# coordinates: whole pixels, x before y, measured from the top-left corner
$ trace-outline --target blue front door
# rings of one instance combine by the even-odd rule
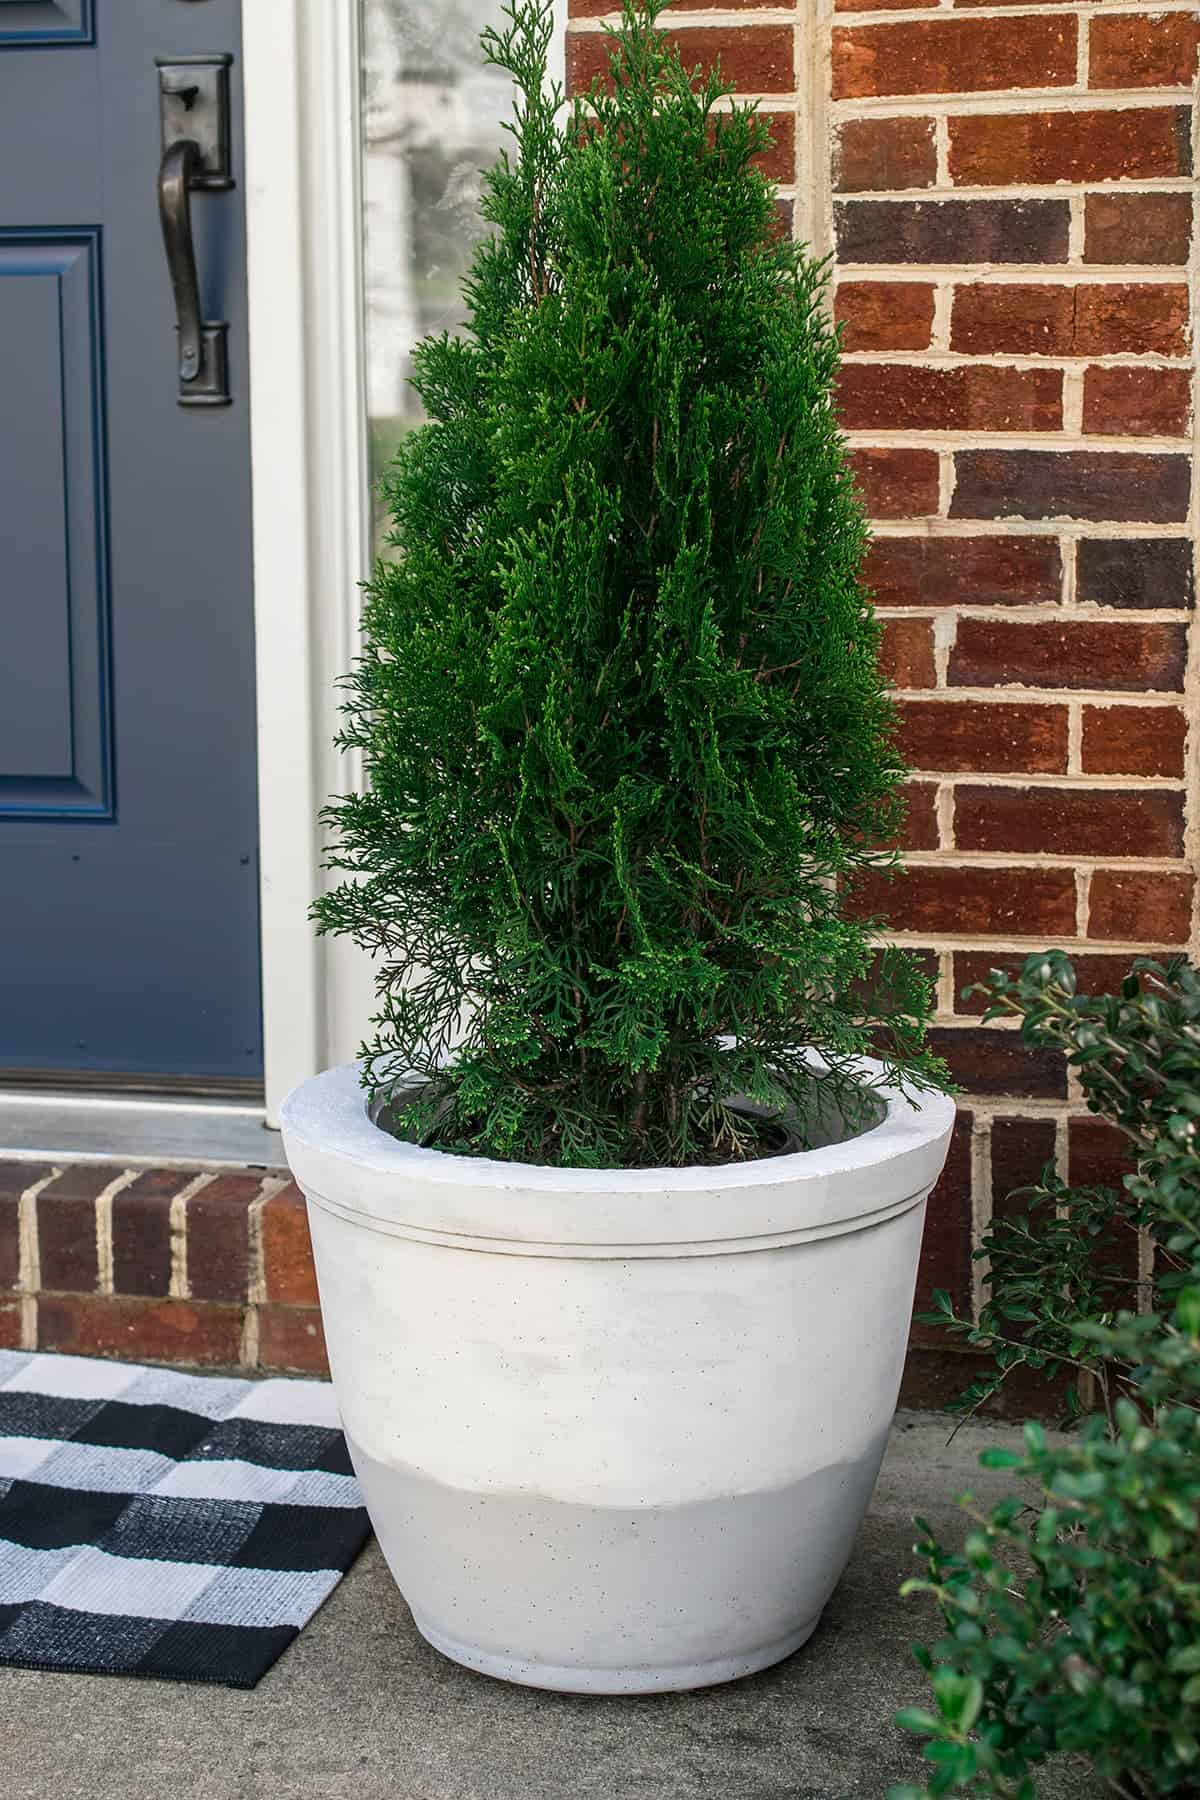
[[[185,1079],[202,1086],[261,1075],[249,429],[240,82],[240,0],[0,0],[0,1073]],[[181,404],[181,344],[158,207],[164,147],[158,59],[209,57],[229,90],[231,188],[189,193],[203,320],[227,322],[229,404]],[[176,116],[198,106],[186,63],[174,79]]]

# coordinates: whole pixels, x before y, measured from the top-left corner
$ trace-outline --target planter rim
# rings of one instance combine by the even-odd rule
[[[840,1143],[729,1165],[623,1170],[566,1169],[477,1158],[403,1143],[371,1120],[357,1063],[328,1070],[293,1089],[280,1111],[288,1163],[310,1202],[384,1232],[515,1253],[572,1254],[644,1254],[746,1248],[828,1235],[881,1221],[923,1200],[940,1172],[956,1109],[951,1097],[938,1093],[909,1097],[888,1083],[876,1090],[887,1110],[877,1125]],[[881,1064],[862,1058],[863,1073],[880,1074]]]

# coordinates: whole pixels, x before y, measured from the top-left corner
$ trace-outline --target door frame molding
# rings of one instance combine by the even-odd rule
[[[361,218],[360,15],[358,0],[254,0],[243,9],[255,623],[257,674],[262,991],[267,1119],[273,1125],[284,1094],[327,1062],[352,1054],[365,982],[352,949],[316,938],[307,911],[321,884],[318,811],[326,796],[355,778],[331,749],[336,720],[336,679],[353,660],[361,583],[370,565]]]

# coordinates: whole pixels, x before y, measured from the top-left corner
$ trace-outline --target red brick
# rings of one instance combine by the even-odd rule
[[[915,448],[856,448],[851,452],[849,461],[870,515],[876,518],[902,518],[936,513],[939,499],[939,459],[935,451]]]
[[[972,1282],[972,1163],[971,1144],[973,1116],[969,1111],[960,1111],[956,1120],[946,1165],[928,1200],[914,1311],[930,1311],[935,1289],[948,1290],[958,1309],[970,1309]]]
[[[1111,190],[1087,195],[1085,203],[1085,242],[1084,261],[1089,264],[1178,266],[1188,263],[1193,227],[1193,202],[1190,193],[1166,192],[1122,192]]]
[[[1120,14],[1092,20],[1089,49],[1089,86],[1094,89],[1189,86],[1196,73],[1197,47],[1200,42],[1200,18],[1195,13],[1167,14],[1156,12],[1149,14]]]
[[[965,606],[1046,605],[1060,600],[1062,587],[1062,558],[1057,538],[1040,536],[939,536],[875,537],[871,546],[864,576],[879,605]]]
[[[849,119],[839,127],[834,139],[833,186],[840,192],[887,192],[931,187],[937,179],[937,159],[933,120],[928,118]]]
[[[20,1301],[0,1302],[0,1350],[16,1350],[22,1347],[22,1318]]]
[[[985,1010],[986,1000],[977,994],[967,998],[963,991],[986,982],[992,970],[1001,969],[1013,978],[1019,975],[1026,952],[955,952],[953,976],[957,1011],[969,1015],[981,1014]],[[1127,953],[1079,953],[1072,951],[1070,957],[1076,973],[1078,991],[1093,994],[1117,993],[1131,966],[1131,956]]]
[[[876,351],[915,350],[927,348],[931,339],[936,289],[925,282],[840,282],[836,293],[835,316],[842,328],[842,346],[848,353]]]
[[[108,1165],[89,1164],[71,1166],[40,1192],[37,1201],[37,1224],[41,1289],[85,1293],[94,1291],[98,1283],[98,1260],[96,1198],[118,1173]]]
[[[962,616],[950,662],[951,686],[1027,686],[1103,690],[1180,690],[1185,672],[1187,643],[1184,628],[1171,624],[1089,620],[1024,622]]]
[[[116,1293],[128,1295],[165,1296],[169,1290],[171,1266],[170,1210],[173,1197],[194,1178],[188,1171],[152,1170],[140,1175],[134,1183],[113,1197],[112,1217],[113,1286]]]
[[[1189,609],[1194,602],[1193,553],[1189,538],[1168,539],[1084,538],[1079,542],[1077,556],[1077,596],[1080,601],[1124,609]]]
[[[979,367],[930,368],[907,364],[849,363],[842,367],[839,392],[841,422],[846,430],[940,430],[1034,432],[1059,430],[1062,425],[1062,373],[1056,370]]]
[[[992,1216],[1011,1216],[1026,1210],[1027,1200],[1014,1201],[1014,1197],[1020,1190],[1038,1185],[1046,1166],[1055,1162],[1056,1128],[1053,1119],[994,1118],[991,1133]]]
[[[1070,206],[1066,200],[1032,199],[982,199],[974,200],[841,201],[834,206],[838,256],[842,264],[994,263],[1064,263],[1069,255]]]
[[[189,1293],[196,1300],[245,1300],[249,1278],[249,1212],[262,1187],[257,1176],[217,1176],[186,1201],[186,1262]]]
[[[955,455],[956,484],[949,515],[956,518],[1076,519],[1103,522],[1183,523],[1187,518],[1190,504],[1191,470],[1187,455],[1114,451],[966,450]]]
[[[1026,15],[1019,20],[959,19],[835,28],[833,35],[833,95],[835,99],[1070,86],[1076,81],[1078,25],[1075,17],[1061,14],[1046,16]]]
[[[949,118],[951,175],[956,184],[971,186],[1095,182],[1185,176],[1191,173],[1189,108],[1163,107],[1010,114],[977,113]]]
[[[1009,1095],[1048,1099],[1066,1098],[1067,1088],[1066,1062],[1060,1052],[1028,1048],[1017,1030],[997,1025],[973,1027],[939,1027],[929,1033],[930,1046],[947,1062],[957,1083],[974,1095]]]
[[[1056,284],[988,284],[960,286],[954,290],[951,323],[951,349],[962,353],[1040,355],[1071,354],[1073,343],[1075,289]]]
[[[1192,386],[1190,372],[1180,369],[1114,367],[1092,367],[1085,372],[1084,385],[1083,429],[1087,434],[1161,437],[1186,435],[1192,417]]]
[[[1171,858],[1182,854],[1184,825],[1182,794],[1152,789],[1083,789],[1052,786],[1014,787],[960,785],[955,795],[955,843],[963,851],[1037,853],[1099,857],[1109,855]]]
[[[1188,351],[1189,294],[1184,283],[1091,283],[1076,288],[1074,352],[1082,355],[1145,354],[1183,357]]]
[[[895,846],[907,852],[936,850],[939,846],[939,829],[937,815],[937,800],[938,786],[935,782],[909,781],[904,784],[903,793],[906,809],[904,822]]]
[[[795,87],[794,32],[790,26],[748,24],[744,26],[690,26],[668,34],[678,50],[685,68],[720,66],[723,78],[741,93],[792,93]],[[587,92],[596,78],[608,78],[611,55],[611,42],[603,32],[569,33],[567,40],[567,86],[572,94]]]
[[[834,0],[834,12],[851,12],[897,10],[915,10],[921,6],[932,7],[940,5],[940,0]]]
[[[259,1365],[263,1370],[324,1376],[329,1374],[328,1359],[320,1311],[314,1308],[293,1308],[266,1306],[259,1309]]]
[[[1179,707],[1111,706],[1107,707],[1084,706],[1082,721],[1082,767],[1087,773],[1175,778],[1183,776],[1187,718]]]
[[[1088,935],[1092,939],[1129,942],[1139,946],[1147,943],[1183,946],[1190,937],[1195,880],[1191,872],[1124,870],[1097,870],[1091,878]]]
[[[1135,1156],[1130,1139],[1114,1125],[1097,1117],[1076,1117],[1068,1121],[1068,1179],[1071,1185],[1122,1188],[1125,1174],[1134,1172]]]
[[[930,621],[907,617],[883,619],[883,635],[880,652],[880,666],[891,686],[902,689],[921,689],[934,687],[936,680],[932,628]]]
[[[947,864],[911,867],[889,878],[883,871],[872,871],[860,877],[847,897],[848,907],[856,916],[887,919],[895,930],[958,935],[981,933],[991,936],[1058,937],[1074,934],[1076,914],[1075,880],[1071,869],[1043,866],[1024,867],[958,866]]]
[[[267,1201],[262,1214],[264,1273],[268,1301],[291,1305],[316,1306],[319,1300],[304,1196],[294,1183],[290,1183]]]
[[[899,701],[901,751],[911,766],[922,771],[1002,773],[1014,772],[1051,773],[1066,771],[1068,750],[1068,712],[1065,706],[959,700]]]
[[[42,1297],[38,1306],[38,1346],[39,1350],[197,1366],[236,1366],[240,1357],[242,1310],[231,1305],[194,1305],[186,1301],[91,1296]]]
[[[1094,283],[1077,287],[1030,283],[961,285],[954,292],[950,347],[967,354],[1066,355],[1148,354],[1182,356],[1187,348],[1188,292],[1180,283]]]
[[[765,110],[761,115],[769,128],[772,140],[768,148],[756,155],[755,163],[767,177],[773,181],[788,183],[796,179],[796,113],[773,113]]]

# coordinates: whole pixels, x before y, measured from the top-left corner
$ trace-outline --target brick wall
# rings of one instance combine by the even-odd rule
[[[191,1169],[121,1169],[108,1162],[66,1165],[0,1162],[0,1346],[264,1372],[326,1373],[325,1353],[303,1196],[284,1176]]]
[[[931,1209],[921,1287],[947,1286],[969,1305],[978,1276],[970,1250],[994,1206],[1053,1157],[1074,1177],[1119,1175],[1119,1142],[1081,1109],[1059,1061],[1027,1056],[1008,1027],[982,1027],[964,986],[1051,943],[1079,952],[1084,980],[1110,986],[1138,951],[1196,948],[1196,658],[1190,639],[1195,516],[1192,335],[1194,94],[1200,7],[1180,1],[1066,0],[803,0],[770,6],[747,0],[719,10],[678,5],[666,16],[690,59],[721,55],[724,70],[775,120],[778,143],[768,160],[802,237],[836,256],[836,309],[845,331],[842,415],[876,531],[869,575],[883,617],[912,778],[906,876],[867,888],[862,903],[888,911],[899,939],[923,950],[938,986],[937,1039],[967,1092],[949,1167]],[[567,67],[576,84],[602,67],[601,0],[573,0]],[[913,1397],[932,1398],[962,1382],[943,1350],[925,1352],[917,1331]]]

